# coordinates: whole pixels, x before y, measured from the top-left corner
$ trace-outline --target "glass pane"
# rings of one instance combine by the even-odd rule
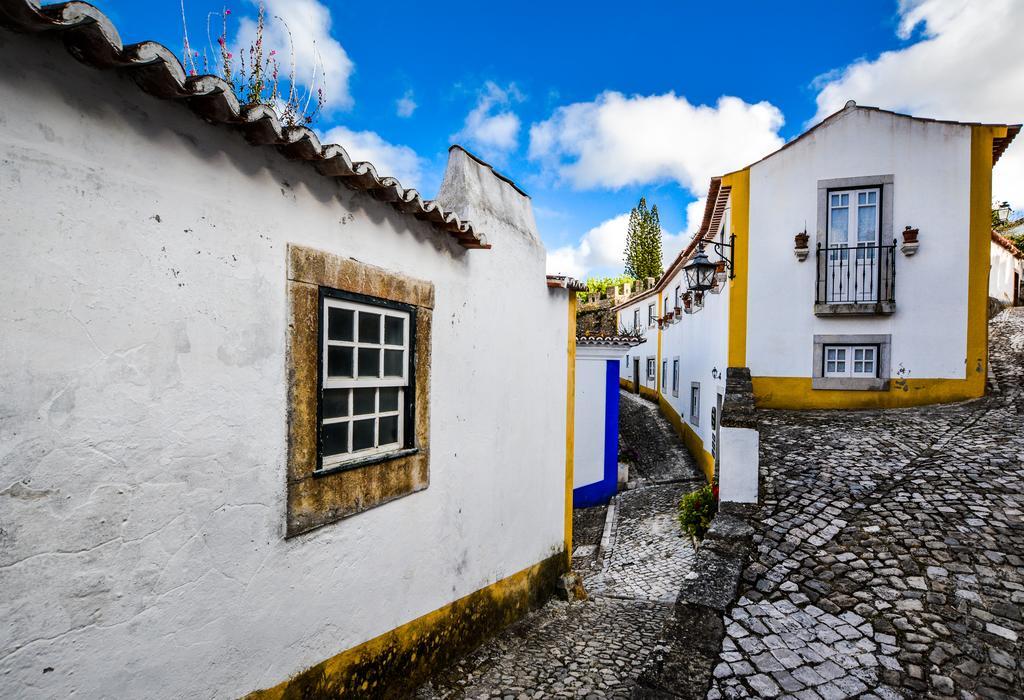
[[[398,416],[392,416],[390,417],[383,417],[379,419],[379,445],[386,445],[398,442]]]
[[[385,344],[400,345],[404,344],[404,319],[397,317],[385,316]]]
[[[399,389],[396,387],[392,388],[380,388],[379,408],[380,412],[397,410],[399,403]]]
[[[833,208],[831,214],[830,240],[830,244],[845,244],[848,239],[848,228],[849,208]]]
[[[322,417],[326,419],[331,418],[343,417],[349,415],[349,389],[327,389],[323,391],[322,412]]]
[[[836,355],[836,350],[833,348],[828,348],[826,352],[827,352],[827,358],[830,360],[834,360]]]
[[[856,373],[864,373],[864,363],[860,361],[854,361],[854,370],[852,370]]]
[[[353,422],[353,451],[356,451],[374,447],[374,427],[375,419],[358,420]]]
[[[358,352],[359,368],[359,377],[378,377],[380,370],[380,350],[376,348],[359,348]]]
[[[328,307],[328,337],[330,340],[353,341],[354,311],[347,309]]]
[[[380,314],[360,311],[359,316],[359,341],[365,343],[380,343]]]
[[[332,346],[328,346],[328,376],[335,377],[353,377],[353,348],[349,347]]]
[[[836,371],[840,373],[844,373],[846,372],[845,361],[839,360],[841,361],[837,361],[836,366]]]
[[[340,422],[322,426],[321,437],[322,443],[321,447],[323,456],[327,456],[340,454],[348,452],[348,438],[349,422]]]
[[[857,238],[858,242],[874,242],[876,239],[876,206],[870,205],[858,207],[857,226]]]
[[[404,350],[384,350],[384,376],[393,377],[401,377],[403,374],[403,362]]]
[[[836,363],[833,361],[828,361],[826,371],[831,373],[836,371]]]
[[[353,404],[353,414],[358,415],[373,413],[376,411],[376,389],[370,388],[359,388],[354,389]]]

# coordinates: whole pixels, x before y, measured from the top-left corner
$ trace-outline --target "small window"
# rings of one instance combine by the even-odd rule
[[[681,289],[680,285],[677,285],[674,290],[674,308],[681,308]]]
[[[690,407],[690,423],[695,426],[699,426],[700,400],[700,384],[696,382],[691,384]]]
[[[673,358],[672,385],[672,395],[678,397],[679,393],[679,366],[680,362],[678,358]]]
[[[656,305],[652,302],[648,307],[648,325],[655,325],[655,313]]]
[[[656,377],[656,361],[654,357],[648,357],[646,362],[647,376],[648,381],[655,381]]]
[[[663,393],[667,388],[668,366],[668,360],[666,359],[662,361],[662,367],[661,386]]]
[[[878,372],[878,346],[853,346],[825,345],[823,356],[824,366],[823,377],[832,377],[875,378]]]
[[[663,315],[667,315],[669,312],[670,308],[669,303],[670,301],[668,297],[666,296],[663,303],[664,308],[663,311]]]
[[[640,309],[636,308],[634,311],[633,329],[634,331],[640,328]]]
[[[411,321],[414,317],[413,307],[392,302],[365,300],[356,301],[346,295],[340,299],[333,290],[323,290],[321,326],[321,353],[319,407],[320,424],[318,446],[320,469],[327,469],[400,450],[412,446],[410,387],[413,370],[410,346]]]

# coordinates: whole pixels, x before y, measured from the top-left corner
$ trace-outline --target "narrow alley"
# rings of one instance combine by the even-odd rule
[[[582,573],[589,600],[566,602],[554,599],[418,689],[417,698],[458,698],[627,697],[668,616],[693,557],[693,546],[681,535],[675,511],[680,497],[705,483],[702,474],[675,435],[668,421],[649,402],[624,392],[620,394],[621,454],[630,461],[630,489],[620,493],[610,506],[577,510],[575,519],[577,550],[594,553],[574,557],[574,567]]]

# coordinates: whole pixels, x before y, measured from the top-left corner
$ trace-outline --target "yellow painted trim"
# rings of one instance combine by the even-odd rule
[[[641,384],[640,391],[640,395],[653,401],[658,401],[660,397],[659,393],[655,389],[651,389],[651,388]]]
[[[892,380],[889,391],[860,391],[812,390],[812,379],[803,377],[752,377],[755,404],[760,408],[787,409],[848,409],[895,408],[962,401],[983,395],[984,383],[979,394],[975,381],[960,379],[920,379]]]
[[[657,342],[656,373],[656,382],[655,391],[660,396],[662,384],[661,370],[662,366],[662,330],[659,326],[658,331]],[[658,296],[658,309],[663,311],[663,293],[659,291]]]
[[[410,697],[398,691],[412,689],[427,678],[437,664],[444,664],[471,650],[488,637],[542,603],[553,589],[555,580],[562,571],[562,557],[559,553],[361,644],[338,654],[273,687],[248,693],[245,700],[279,700],[303,697]]]
[[[730,280],[727,360],[729,367],[746,367],[747,322],[748,304],[748,266],[750,206],[750,167],[722,177],[722,186],[730,186],[731,214],[732,230],[728,233],[735,234],[734,263],[735,277]]]
[[[565,495],[564,530],[564,543],[567,569],[571,565],[573,513],[574,455],[575,380],[576,328],[577,295],[570,292],[568,310],[567,367],[567,401]]]
[[[704,447],[701,439],[689,424],[685,422],[668,401],[663,397],[659,397],[658,405],[662,414],[668,419],[690,453],[694,457],[709,483],[713,482],[715,466],[714,458]]]
[[[992,187],[992,158],[993,138],[1007,136],[1007,127],[971,126],[971,159],[970,228],[967,327],[967,343],[965,368],[970,397],[984,396],[987,374],[988,346],[988,287],[990,263]]]

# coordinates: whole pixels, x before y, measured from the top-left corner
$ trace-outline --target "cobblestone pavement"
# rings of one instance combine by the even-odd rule
[[[659,636],[693,556],[692,545],[682,537],[674,516],[680,495],[703,481],[698,469],[685,450],[674,449],[671,426],[659,415],[655,415],[670,437],[632,443],[632,439],[644,433],[631,424],[635,421],[648,422],[653,418],[640,410],[626,410],[628,398],[622,400],[620,429],[631,436],[627,443],[644,464],[655,465],[663,483],[642,482],[639,488],[619,494],[612,549],[599,557],[600,568],[585,578],[590,600],[569,602],[555,600],[505,630],[477,650],[438,675],[417,691],[416,698],[585,698],[628,697],[634,682]],[[597,529],[594,508],[575,512],[574,522],[584,526],[583,536],[590,543]],[[672,448],[667,456],[659,452]]]
[[[694,463],[686,448],[677,437],[671,425],[660,412],[656,405],[636,394],[620,391],[620,453],[631,463],[629,479],[631,483],[643,484],[656,483],[668,483],[699,478],[699,471],[695,474],[691,468]]]
[[[726,614],[726,635],[709,698],[750,696],[815,698],[868,697],[1024,697],[1022,656],[1024,573],[1024,308],[1001,313],[990,323],[991,394],[984,399],[961,404],[894,411],[828,412],[761,412],[762,470],[767,491],[755,537],[756,559],[746,570],[739,600]]]

